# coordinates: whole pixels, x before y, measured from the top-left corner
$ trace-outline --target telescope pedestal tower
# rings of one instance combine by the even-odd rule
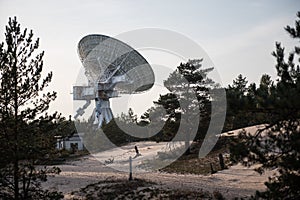
[[[118,96],[118,92],[113,90],[108,89],[111,88],[116,84],[114,83],[98,83],[98,89],[95,100],[96,107],[95,114],[95,119],[94,124],[98,126],[99,129],[103,124],[104,122],[106,123],[110,122],[113,118],[112,110],[111,110],[109,98],[113,98]]]

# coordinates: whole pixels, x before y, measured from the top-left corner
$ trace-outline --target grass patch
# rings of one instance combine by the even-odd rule
[[[183,155],[178,159],[174,162],[167,166],[161,169],[160,170],[160,171],[169,173],[190,174],[200,174],[204,175],[211,174],[211,164],[212,166],[214,171],[218,171],[222,169],[221,168],[219,160],[219,154],[221,153],[224,155],[229,155],[229,150],[228,146],[229,142],[230,142],[228,138],[223,137],[219,139],[217,143],[213,149],[208,155],[203,158],[198,158],[198,156],[199,150],[201,146],[201,142],[193,143],[192,147],[190,148],[192,149],[190,154],[185,154]],[[226,166],[230,165],[229,164],[229,159],[228,157],[224,157],[224,161]]]
[[[93,184],[91,184],[83,188],[78,191],[71,193],[73,200],[85,200],[112,199],[116,200],[127,199],[134,199],[138,200],[143,199],[220,199],[221,194],[218,192],[211,193],[202,191],[203,190],[195,191],[183,191],[179,190],[163,189],[161,185],[156,184],[156,183],[141,179],[135,179],[131,181],[124,179],[116,179],[110,178],[103,181]]]

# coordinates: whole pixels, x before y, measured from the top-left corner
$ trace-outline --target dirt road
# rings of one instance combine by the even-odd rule
[[[169,174],[157,172],[137,173],[133,173],[134,178],[141,178],[159,183],[164,187],[182,190],[193,190],[191,191],[206,190],[212,192],[216,190],[221,192],[224,196],[228,198],[249,196],[257,190],[261,190],[265,189],[264,183],[273,172],[270,171],[261,176],[251,169],[238,165],[237,166],[233,166],[226,170],[220,171],[215,174],[206,176],[202,175],[193,175],[189,174],[187,175]],[[117,178],[128,178],[128,173],[124,172],[120,172],[110,168],[102,164],[93,156],[86,156],[78,160],[70,162],[59,166],[62,170],[61,174],[54,177],[50,177],[44,187],[60,191],[66,194],[84,187],[89,184],[95,183],[101,180],[104,180],[110,177]]]

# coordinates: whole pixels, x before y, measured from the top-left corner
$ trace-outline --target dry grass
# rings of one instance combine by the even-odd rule
[[[161,169],[160,171],[169,173],[190,174],[199,174],[206,175],[211,174],[211,165],[213,166],[213,170],[216,171],[220,171],[221,169],[219,161],[219,155],[221,152],[224,156],[224,161],[227,166],[230,164],[229,157],[225,157],[227,156],[229,152],[228,145],[229,140],[225,138],[220,138],[213,150],[206,156],[203,158],[198,158],[198,154],[201,144],[200,142],[196,143],[193,144],[191,153],[186,155],[181,156],[180,158],[168,166]]]
[[[207,192],[199,191],[183,191],[167,189],[163,189],[160,185],[152,182],[140,179],[135,179],[130,181],[123,179],[115,179],[112,178],[93,184],[87,186],[79,191],[73,192],[66,199],[78,200],[115,199],[113,200],[126,199],[146,199],[177,199],[223,199],[222,195],[218,192],[211,194]]]

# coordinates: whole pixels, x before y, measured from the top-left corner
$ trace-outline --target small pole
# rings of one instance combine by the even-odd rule
[[[139,154],[139,151],[137,147],[138,146],[135,146],[136,156],[136,158]]]
[[[129,172],[130,170],[129,177],[129,181],[133,180],[132,179],[132,158],[130,155],[129,160]]]
[[[219,156],[219,161],[221,169],[224,170],[225,168],[224,159],[222,153],[220,153]]]
[[[217,173],[216,172],[213,168],[212,162],[211,164],[210,162],[211,174]]]

